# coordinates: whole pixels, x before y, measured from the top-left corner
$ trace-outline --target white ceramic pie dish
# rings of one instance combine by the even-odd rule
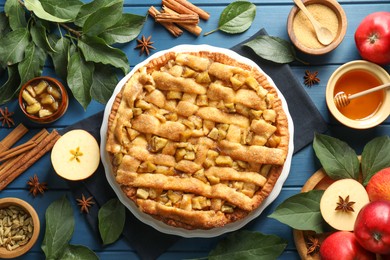
[[[285,98],[276,86],[272,79],[255,63],[251,60],[244,57],[231,50],[207,45],[181,45],[159,52],[152,55],[148,58],[135,66],[129,74],[128,74],[119,82],[105,108],[102,126],[100,131],[101,137],[101,158],[105,171],[107,180],[115,192],[119,199],[132,213],[137,219],[161,232],[168,234],[176,235],[188,238],[195,237],[214,237],[237,230],[241,228],[252,220],[258,217],[267,206],[276,199],[280,192],[284,183],[288,176],[290,169],[292,156],[294,148],[293,143],[294,129],[292,119],[289,113],[287,104]],[[289,130],[290,137],[288,154],[281,174],[271,193],[258,208],[251,212],[247,217],[232,223],[228,224],[223,227],[206,230],[199,229],[191,230],[170,226],[158,220],[147,214],[140,211],[133,201],[128,198],[122,191],[119,184],[116,182],[106,150],[107,128],[108,117],[110,113],[115,98],[125,83],[138,69],[146,64],[151,60],[168,52],[197,52],[200,51],[207,51],[223,53],[239,61],[257,68],[258,70],[266,75],[269,82],[276,89],[279,96],[282,101],[282,106],[288,118]]]

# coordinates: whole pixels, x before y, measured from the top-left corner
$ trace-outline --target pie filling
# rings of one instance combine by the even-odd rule
[[[106,148],[110,156],[113,172],[124,193],[137,205],[140,210],[172,226],[190,229],[208,229],[222,226],[243,218],[259,206],[272,190],[281,172],[287,155],[289,138],[287,118],[277,93],[260,71],[237,61],[224,54],[209,52],[177,53],[169,52],[149,62],[132,75],[115,99],[109,119]]]

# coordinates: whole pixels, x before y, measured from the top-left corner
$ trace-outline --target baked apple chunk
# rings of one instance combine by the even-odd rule
[[[131,76],[116,97],[109,117],[106,148],[111,160],[113,172],[124,193],[136,204],[141,211],[172,226],[188,229],[209,229],[219,227],[246,217],[249,213],[258,208],[272,190],[283,168],[288,151],[289,135],[287,118],[276,90],[270,84],[261,72],[222,53],[208,52],[176,53],[168,52],[143,66]]]

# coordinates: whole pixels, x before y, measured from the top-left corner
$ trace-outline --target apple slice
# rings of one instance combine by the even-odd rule
[[[57,174],[62,177],[69,180],[82,180],[87,178],[95,172],[100,162],[100,155],[99,146],[95,138],[85,130],[76,129],[78,130],[72,130],[60,137],[53,147],[51,154],[51,161],[54,169]]]
[[[320,210],[324,219],[329,225],[338,230],[349,231],[353,231],[356,218],[361,208],[369,202],[369,197],[363,185],[354,179],[341,179],[331,184],[325,191],[320,202]]]

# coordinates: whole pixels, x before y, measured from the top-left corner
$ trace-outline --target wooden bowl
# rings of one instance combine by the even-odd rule
[[[312,55],[322,55],[330,52],[336,48],[342,41],[346,33],[347,27],[347,20],[346,15],[343,9],[337,1],[333,0],[302,0],[305,6],[313,4],[319,4],[324,5],[330,8],[336,15],[338,22],[338,28],[334,39],[332,43],[326,46],[322,45],[318,42],[320,48],[315,48],[304,45],[303,43],[299,41],[294,31],[293,26],[294,20],[297,14],[302,11],[296,6],[292,8],[289,14],[287,22],[287,26],[288,34],[291,40],[295,47],[304,53]],[[307,28],[308,34],[314,32],[314,30],[311,25]],[[316,40],[315,36],[313,36],[313,40]]]
[[[19,105],[26,117],[33,121],[37,123],[45,124],[53,122],[57,120],[64,115],[68,107],[69,102],[69,98],[66,90],[62,83],[54,78],[46,76],[37,77],[30,80],[24,84],[21,88],[19,95]],[[60,93],[60,98],[54,99],[58,104],[58,108],[52,111],[52,114],[45,116],[39,116],[38,114],[34,114],[28,113],[27,108],[28,105],[26,101],[23,96],[29,86],[35,86],[44,81],[46,82]],[[41,105],[47,107],[51,107],[47,105]]]
[[[8,249],[0,245],[0,259],[9,258],[14,258],[20,256],[24,254],[31,249],[36,242],[38,238],[40,231],[40,222],[37,214],[34,208],[30,204],[23,200],[17,198],[13,198],[9,197],[10,198],[4,198],[0,199],[0,209],[7,208],[11,206],[16,206],[18,207],[27,213],[27,215],[31,216],[33,223],[33,232],[31,237],[26,244],[20,246],[12,250],[8,250]]]

